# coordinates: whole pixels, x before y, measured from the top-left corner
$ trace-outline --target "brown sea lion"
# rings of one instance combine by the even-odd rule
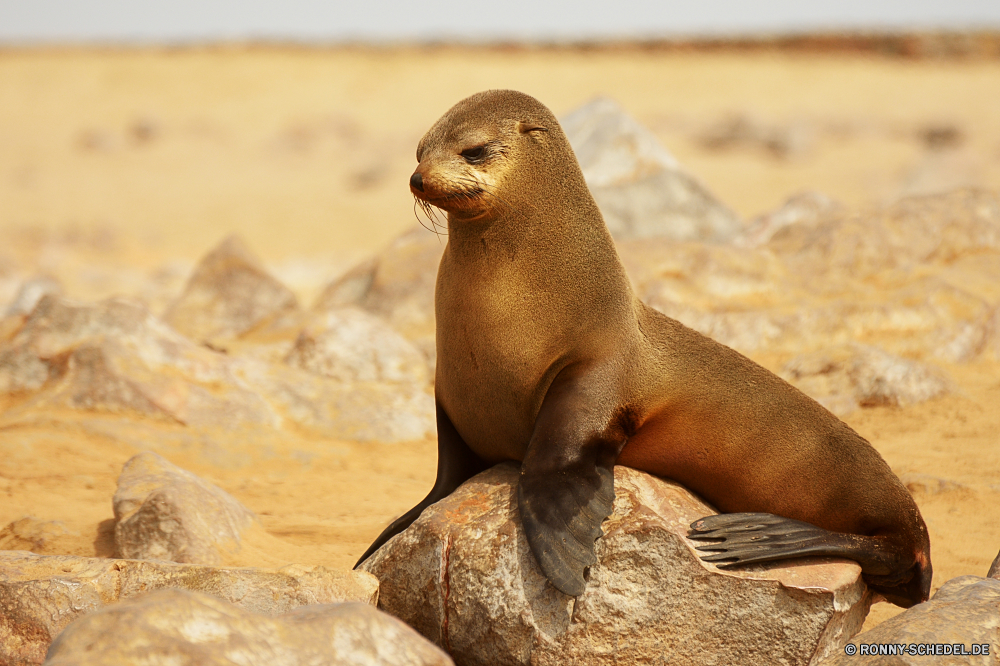
[[[477,472],[504,460],[522,461],[517,501],[528,542],[545,575],[562,593],[577,596],[585,589],[584,569],[595,562],[594,545],[614,500],[612,467],[618,463],[681,482],[727,514],[707,517],[692,525],[692,538],[706,541],[704,559],[728,566],[805,556],[841,556],[858,561],[868,584],[891,602],[907,607],[928,598],[931,579],[928,534],[923,520],[909,493],[870,444],[816,402],[754,362],[643,304],[634,294],[598,208],[590,194],[569,143],[552,113],[535,99],[515,91],[486,91],[465,99],[448,111],[420,141],[410,190],[421,201],[447,211],[448,240],[440,265],[436,289],[438,469],[436,484],[426,498],[383,532],[360,561],[413,521],[425,507],[445,497]]]

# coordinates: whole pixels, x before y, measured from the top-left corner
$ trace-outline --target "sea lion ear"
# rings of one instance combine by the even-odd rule
[[[517,124],[518,131],[523,134],[534,132],[546,132],[549,130],[545,127],[532,122],[520,121]]]

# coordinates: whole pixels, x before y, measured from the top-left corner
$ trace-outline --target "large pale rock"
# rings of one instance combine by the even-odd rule
[[[743,353],[776,352],[795,354],[851,343],[880,347],[889,353],[910,358],[963,362],[982,357],[1000,357],[1000,244],[1000,198],[986,193],[960,192],[902,201],[884,210],[852,214],[815,205],[812,211],[778,211],[747,234],[772,237],[762,245],[745,236],[742,247],[686,243],[669,244],[655,239],[620,243],[618,249],[641,298],[654,308]]]
[[[40,276],[26,281],[21,284],[15,297],[7,309],[6,316],[27,315],[33,310],[41,298],[48,294],[62,294],[62,286],[56,279],[46,276]]]
[[[0,346],[0,392],[22,394],[27,398],[14,409],[23,412],[64,408],[137,416],[199,427],[280,427],[287,419],[323,436],[341,439],[396,441],[419,439],[434,433],[434,403],[428,392],[427,370],[415,351],[390,331],[379,331],[370,319],[360,332],[371,336],[370,356],[348,366],[360,375],[356,382],[325,376],[322,371],[334,368],[332,340],[359,335],[357,329],[344,336],[327,328],[307,329],[295,363],[309,367],[309,371],[256,358],[223,354],[194,343],[151,314],[141,303],[117,297],[93,304],[81,304],[50,295],[44,297],[11,338]],[[310,331],[320,339],[319,350],[308,351]],[[340,347],[342,359],[349,351]],[[403,376],[407,381],[390,381]]]
[[[57,407],[138,415],[198,426],[279,425],[281,419],[267,402],[234,373],[226,356],[196,345],[151,314],[140,302],[115,297],[93,304],[77,303],[54,295],[45,295],[7,343],[0,346],[0,392],[29,394],[30,398],[21,408],[47,409]]]
[[[259,523],[255,514],[222,489],[171,463],[158,454],[148,451],[136,455],[126,462],[120,475],[113,502],[116,523],[114,536],[117,555],[129,559],[153,559],[196,564],[220,565],[240,550],[242,534]]]
[[[405,384],[427,384],[430,379],[426,359],[415,346],[381,320],[356,307],[343,307],[329,310],[315,316],[310,324],[299,335],[292,349],[284,359],[287,364],[346,383],[361,381],[372,381]]]
[[[987,252],[1000,252],[1000,194],[971,190],[961,190],[947,194],[904,199],[880,211],[870,211],[835,217],[817,225],[793,225],[773,237],[767,245],[786,259],[790,266],[806,274],[819,276],[831,273],[839,273],[862,279],[884,271],[903,272],[913,271],[920,265],[952,263],[962,258]]]
[[[851,656],[843,652],[827,661],[822,666],[876,665],[881,666],[921,666],[929,663],[951,666],[972,664],[985,666],[998,664],[1000,652],[1000,580],[970,576],[961,576],[945,583],[929,601],[919,604],[855,637],[850,642],[856,650]],[[952,654],[955,644],[961,645],[963,652],[973,653],[973,644],[988,645],[988,655]],[[886,649],[890,646],[905,646],[901,655],[898,647],[894,655],[878,654],[879,649]],[[940,652],[920,653],[920,646],[942,644]],[[944,645],[950,648],[945,655]]]
[[[951,384],[941,371],[925,364],[889,354],[877,348],[859,345],[847,345],[796,356],[782,368],[782,376],[836,414],[843,416],[860,407],[883,406],[908,406],[947,394],[952,390]]]
[[[871,600],[856,563],[839,560],[802,560],[783,566],[762,566],[726,572],[699,560],[686,536],[689,523],[714,511],[678,485],[624,467],[615,469],[616,495],[614,514],[603,524],[605,535],[597,543],[598,564],[590,568],[586,592],[575,600],[555,590],[540,571],[526,543],[516,509],[517,466],[505,463],[475,477],[447,498],[426,509],[410,528],[395,537],[362,565],[381,580],[379,607],[402,619],[449,652],[458,664],[542,664],[742,663],[752,654],[754,663],[813,664],[838,651],[863,623]]]
[[[325,437],[362,441],[397,442],[431,437],[435,432],[434,402],[426,382],[410,382],[358,381],[345,383],[290,366],[266,364],[252,359],[234,359],[234,371],[290,420],[310,431]]]
[[[447,240],[419,227],[400,236],[377,256],[360,264],[327,286],[315,304],[314,311],[325,312],[353,304],[380,317],[415,344],[433,365],[435,354],[434,337],[435,333],[434,298],[437,270]]]
[[[813,191],[803,191],[792,196],[776,210],[768,212],[753,219],[749,222],[743,236],[737,240],[740,245],[755,247],[765,244],[774,236],[785,228],[797,225],[814,226],[827,219],[844,215],[846,211],[843,205],[822,193]]]
[[[601,96],[561,118],[561,124],[573,148],[589,187],[611,233],[616,239],[662,237],[678,240],[697,240],[713,242],[729,242],[742,233],[742,223],[737,215],[719,201],[696,179],[684,170],[651,133],[631,117],[613,100]]]
[[[447,655],[402,622],[367,605],[358,603],[327,604],[306,607],[272,617],[252,613],[210,596],[182,590],[162,590],[103,609],[71,624],[51,646],[45,662],[48,666],[117,666],[121,664],[141,663],[148,666],[203,666],[241,664],[266,664],[270,666],[292,666],[322,664],[345,666],[446,666],[453,663]]]
[[[210,594],[251,612],[273,614],[286,612],[304,605],[352,601],[375,603],[378,595],[378,581],[365,572],[333,572],[320,567],[310,568],[294,565],[275,570],[240,568],[220,568],[164,562],[36,555],[22,551],[0,551],[0,663],[40,664],[51,641],[73,620],[108,605],[151,591],[166,588],[179,588]]]
[[[261,262],[237,236],[230,236],[203,258],[188,282],[183,293],[168,309],[164,316],[165,321],[184,334],[198,341],[209,341],[238,337],[256,329],[280,325],[282,320],[293,315],[299,308],[295,295],[266,271]]]

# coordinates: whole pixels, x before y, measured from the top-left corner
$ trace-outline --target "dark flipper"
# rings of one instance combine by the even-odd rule
[[[706,543],[696,548],[706,554],[701,556],[704,561],[714,563],[721,567],[728,567],[800,557],[815,556],[838,556],[856,559],[863,554],[868,560],[872,538],[831,532],[804,522],[764,513],[737,513],[708,516],[691,524],[690,539]]]
[[[359,566],[392,537],[406,529],[416,519],[425,508],[449,495],[463,483],[476,474],[486,469],[487,465],[472,451],[460,436],[443,408],[437,404],[438,457],[437,475],[434,487],[422,501],[386,528],[359,559],[354,568]]]
[[[570,596],[577,596],[583,593],[585,586],[584,569],[596,563],[595,542],[602,534],[601,523],[611,514],[614,498],[614,482],[612,470],[601,467],[591,467],[589,471],[582,469],[543,474],[522,470],[517,494],[522,523],[529,545],[542,570],[557,589]]]
[[[724,568],[809,556],[840,557],[855,560],[861,567],[865,582],[892,603],[907,608],[928,599],[932,573],[929,560],[923,563],[908,556],[905,548],[890,538],[838,533],[829,531],[804,522],[764,513],[736,513],[709,516],[691,523],[688,538],[705,543],[696,549],[704,553],[702,560]]]
[[[586,388],[600,383],[581,382],[565,369],[550,388],[535,423],[535,428],[523,462],[517,493],[518,505],[528,544],[543,572],[556,588],[567,595],[579,596],[585,589],[584,570],[596,563],[595,542],[602,534],[601,523],[611,514],[615,495],[613,466],[628,436],[620,423],[623,419],[613,414],[602,415],[593,406],[598,402],[585,393]]]

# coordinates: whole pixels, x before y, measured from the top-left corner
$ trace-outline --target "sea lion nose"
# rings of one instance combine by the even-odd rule
[[[411,187],[419,191],[423,192],[423,185],[422,176],[418,171],[412,174],[409,182]]]

